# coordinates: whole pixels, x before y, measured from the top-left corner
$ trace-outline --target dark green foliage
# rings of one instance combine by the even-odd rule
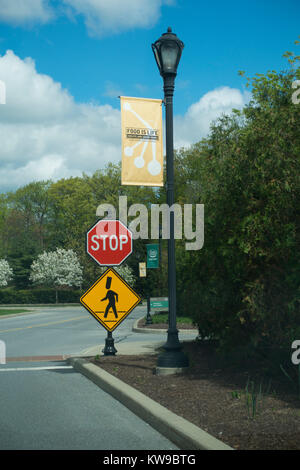
[[[41,304],[56,303],[56,293],[55,289],[45,288],[41,288],[21,290],[17,290],[10,288],[0,289],[0,304]],[[78,290],[59,290],[58,295],[59,303],[79,303],[79,300],[83,292]]]
[[[31,286],[29,280],[30,271],[30,267],[32,263],[35,258],[34,254],[30,253],[30,249],[27,254],[26,252],[19,250],[14,251],[16,252],[12,252],[8,258],[8,261],[12,269],[14,274],[13,281],[14,286],[18,289],[24,289]]]
[[[212,125],[209,137],[191,148],[177,153],[177,194],[181,202],[190,202],[185,196],[193,187],[193,196],[199,198],[197,202],[205,204],[205,244],[200,252],[182,253],[182,245],[177,249],[178,308],[191,316],[198,325],[201,334],[218,340],[221,348],[228,351],[242,346],[250,354],[262,349],[270,350],[275,346],[286,353],[299,332],[300,308],[300,263],[299,259],[300,199],[300,105],[293,104],[291,98],[293,81],[299,78],[299,68],[277,74],[273,72],[256,77],[252,82],[253,100],[240,112],[236,112],[230,117],[224,116]]]

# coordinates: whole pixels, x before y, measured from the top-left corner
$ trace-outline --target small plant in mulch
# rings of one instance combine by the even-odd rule
[[[248,380],[245,391],[245,397],[247,410],[249,419],[255,419],[258,411],[263,406],[264,398],[270,392],[271,384],[271,380],[265,390],[264,389],[263,382],[259,383],[259,387],[256,387],[254,381]]]
[[[231,395],[232,399],[241,399],[242,393],[242,392],[235,390],[231,392]]]
[[[264,399],[270,392],[271,386],[271,380],[265,388],[262,380],[258,386],[249,377],[244,390],[233,390],[231,393],[231,398],[234,400],[243,400],[247,410],[247,414],[249,419],[254,419],[262,408],[263,407]]]

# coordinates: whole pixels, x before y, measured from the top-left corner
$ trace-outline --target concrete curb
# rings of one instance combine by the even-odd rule
[[[108,373],[99,367],[81,358],[70,358],[66,361],[84,375],[91,380],[103,390],[119,401],[134,413],[171,441],[178,446],[180,450],[234,450],[229,446],[217,439],[183,418],[170,411],[150,398]]]
[[[146,317],[145,316],[145,315],[136,320],[132,328],[133,333],[134,332],[141,333],[147,333],[151,334],[160,333],[167,333],[167,328],[165,329],[160,329],[142,328],[137,326],[140,320]],[[184,329],[178,329],[178,331],[182,333],[195,334],[197,335],[197,329],[192,330]]]

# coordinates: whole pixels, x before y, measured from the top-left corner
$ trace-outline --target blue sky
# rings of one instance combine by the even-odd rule
[[[120,161],[120,119],[118,95],[154,98],[162,98],[162,80],[158,72],[150,45],[170,26],[185,44],[176,82],[174,102],[175,124],[175,146],[188,146],[207,134],[210,122],[223,112],[229,112],[232,107],[242,107],[250,97],[245,88],[245,80],[238,76],[238,70],[245,70],[247,75],[286,68],[287,62],[281,55],[287,50],[297,51],[294,42],[300,34],[300,0],[235,0],[206,2],[193,0],[52,0],[0,0],[0,80],[5,81],[7,92],[6,105],[0,105],[0,135],[2,146],[0,153],[0,192],[28,183],[32,180],[76,176],[84,171],[89,174],[111,161]]]

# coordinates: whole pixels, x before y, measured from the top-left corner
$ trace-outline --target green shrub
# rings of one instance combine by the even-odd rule
[[[189,149],[178,151],[175,161],[177,199],[182,203],[202,203],[205,207],[205,233],[203,249],[186,253],[183,244],[177,243],[177,310],[192,317],[199,328],[200,335],[219,340],[219,348],[229,352],[240,350],[254,354],[264,354],[277,360],[285,357],[292,341],[299,338],[300,298],[300,264],[298,255],[300,227],[299,207],[300,203],[300,136],[299,132],[300,106],[295,106],[291,101],[292,82],[300,77],[300,67],[278,73],[274,72],[256,76],[252,81],[252,101],[241,111],[236,111],[230,116],[223,116],[212,124],[209,136]]]
[[[5,289],[0,289],[0,304],[54,304],[56,301],[56,294],[55,289],[47,288],[39,288],[24,290],[18,290],[11,288]],[[59,303],[78,303],[80,298],[82,294],[79,290],[60,290],[58,293],[58,299]]]

